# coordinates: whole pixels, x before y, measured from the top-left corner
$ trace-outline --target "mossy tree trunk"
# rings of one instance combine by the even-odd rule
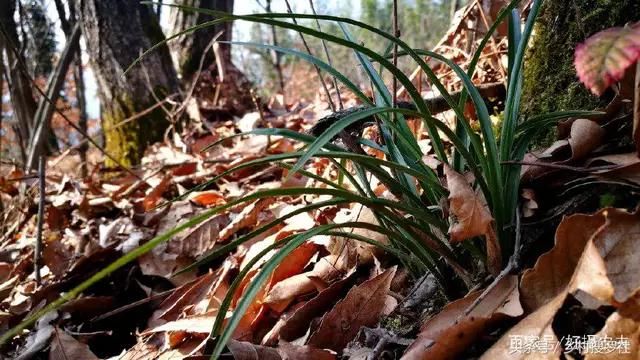
[[[622,26],[631,21],[640,20],[640,0],[573,0],[569,1],[545,0],[535,28],[533,44],[525,64],[524,79],[524,89],[522,105],[525,114],[534,115],[554,111],[576,109],[590,110],[602,105],[604,101],[590,94],[586,88],[578,81],[573,62],[574,52],[576,45],[598,31],[615,26]],[[540,139],[539,146],[548,141],[552,134],[548,134],[544,139]]]
[[[142,52],[165,39],[151,6],[141,4],[136,0],[79,0],[79,12],[82,23],[82,30],[86,40],[92,68],[96,78],[101,106],[102,125],[105,132],[105,150],[126,166],[138,164],[147,145],[162,139],[169,122],[160,108],[132,121],[121,123],[126,119],[148,108],[164,97],[178,92],[179,87],[176,73],[171,60],[167,46],[160,47],[145,57],[141,65],[137,66],[124,76],[124,70],[138,58]],[[114,162],[107,160],[107,166],[114,167]]]

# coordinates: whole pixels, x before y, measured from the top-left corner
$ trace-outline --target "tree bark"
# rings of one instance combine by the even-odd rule
[[[211,120],[220,119],[220,114],[228,118],[228,114],[240,115],[253,107],[252,101],[249,90],[251,85],[242,72],[232,64],[231,47],[229,43],[217,43],[214,56],[208,47],[215,36],[219,34],[218,41],[232,41],[232,22],[224,22],[185,35],[179,36],[169,42],[172,55],[184,87],[188,88],[195,80],[197,85],[194,94],[201,102],[209,104],[204,115]],[[172,7],[170,11],[170,35],[176,34],[199,24],[216,19],[213,16],[196,12],[185,11],[179,8]],[[176,4],[233,13],[234,0],[175,0]],[[201,73],[197,73],[201,59],[204,60]]]
[[[536,24],[532,47],[525,62],[524,75],[524,88],[522,108],[525,114],[534,115],[560,110],[583,109],[590,110],[603,105],[607,101],[593,96],[578,80],[573,62],[575,46],[595,33],[612,26],[622,26],[630,21],[640,20],[640,2],[636,0],[573,0],[571,1],[545,1],[540,15]],[[538,146],[545,146],[555,137],[552,131],[536,141]]]
[[[0,24],[2,28],[0,40],[5,51],[5,55],[8,61],[7,68],[7,72],[11,101],[17,121],[17,128],[19,132],[19,138],[23,141],[29,139],[32,129],[32,122],[37,108],[37,104],[34,98],[29,78],[23,71],[24,59],[19,57],[15,50],[21,49],[20,43],[17,31],[17,25],[14,20],[14,15],[16,7],[16,0],[9,0],[2,2],[6,5],[0,6]],[[26,155],[23,151],[23,165],[26,161]],[[26,144],[22,143],[20,148],[24,148]]]
[[[190,81],[198,68],[200,60],[213,38],[219,33],[221,33],[217,41],[230,41],[232,37],[232,22],[224,22],[176,38],[170,41],[170,49],[178,71],[184,81]],[[186,11],[172,6],[170,13],[170,19],[171,35],[175,34],[202,23],[214,20],[213,16],[202,13]],[[233,12],[234,0],[175,0],[176,4],[231,13]],[[222,63],[231,64],[231,53],[229,44],[219,44],[219,52],[222,57]],[[215,60],[210,51],[205,57],[203,68],[207,68],[213,64]]]
[[[79,0],[79,14],[90,57],[91,63],[97,82],[101,108],[102,125],[105,130],[105,150],[126,166],[138,164],[147,145],[162,139],[169,123],[162,109],[157,109],[136,120],[123,124],[121,122],[156,103],[156,97],[161,99],[178,91],[177,76],[170,58],[168,47],[163,45],[146,56],[142,62],[124,76],[124,71],[139,57],[142,52],[165,39],[151,6],[141,4],[135,0]],[[111,161],[105,161],[108,168],[117,166]]]

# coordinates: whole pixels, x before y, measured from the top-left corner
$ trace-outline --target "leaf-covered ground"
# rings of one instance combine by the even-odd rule
[[[558,125],[559,139],[551,147],[526,154],[521,175],[521,217],[516,225],[520,246],[510,260],[501,259],[486,201],[472,186],[472,179],[426,156],[424,161],[436,170],[448,192],[441,205],[453,220],[449,233],[452,243],[476,237],[484,238],[486,271],[465,275],[470,290],[456,297],[444,293],[432,274],[414,278],[394,257],[370,245],[335,236],[315,236],[288,254],[274,269],[247,308],[223,356],[239,359],[500,359],[637,359],[640,347],[640,214],[635,210],[640,199],[640,163],[632,139],[632,93],[622,88],[599,117],[566,120]],[[40,279],[35,276],[33,245],[37,236],[38,178],[3,165],[0,180],[3,209],[0,245],[0,329],[4,333],[117,259],[199,214],[262,190],[328,186],[315,177],[338,179],[335,164],[326,158],[314,158],[303,167],[308,173],[289,174],[287,166],[270,163],[224,174],[230,168],[265,156],[301,150],[303,145],[276,135],[232,137],[212,147],[208,145],[237,133],[270,126],[305,132],[331,110],[321,95],[314,100],[283,104],[275,96],[263,110],[229,122],[203,122],[199,130],[190,129],[148,149],[140,167],[130,172],[102,170],[98,159],[89,177],[79,177],[77,159],[67,154],[48,159],[44,198],[45,210]],[[209,336],[224,299],[241,270],[247,272],[246,278],[234,288],[227,320],[273,251],[251,266],[253,257],[289,236],[326,224],[355,221],[376,224],[374,215],[367,207],[328,203],[311,211],[302,211],[221,256],[187,269],[197,260],[260,227],[309,205],[331,200],[327,195],[300,195],[265,198],[235,205],[180,233],[122,267],[58,309],[46,314],[29,330],[12,339],[1,351],[6,358],[93,359],[200,359],[210,353],[213,344]],[[479,84],[503,80],[488,55],[475,81]],[[432,148],[419,122],[409,122],[425,154]],[[386,244],[390,241],[382,234],[356,228],[354,234]],[[372,177],[371,187],[379,197],[395,198],[386,187]],[[369,141],[378,139],[374,126],[363,132]],[[358,105],[348,94],[343,97],[346,108]],[[383,152],[367,147],[368,156],[384,157]],[[451,79],[446,85],[454,89],[460,85]],[[496,40],[495,49],[504,49],[505,43]]]

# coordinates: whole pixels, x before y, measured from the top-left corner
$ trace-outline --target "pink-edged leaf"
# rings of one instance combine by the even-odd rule
[[[623,77],[625,70],[640,58],[640,22],[621,27],[611,28],[597,33],[576,47],[574,62],[580,80],[596,95],[601,95],[610,85]]]

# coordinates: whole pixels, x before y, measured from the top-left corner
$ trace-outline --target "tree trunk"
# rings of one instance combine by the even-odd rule
[[[527,115],[535,115],[553,111],[576,109],[590,110],[603,105],[601,100],[591,95],[587,89],[578,81],[573,62],[574,49],[577,43],[582,42],[591,35],[606,28],[623,25],[628,22],[640,20],[640,2],[636,0],[586,0],[556,1],[546,0],[536,25],[532,48],[525,63],[524,76],[524,89],[522,108]],[[537,140],[539,146],[548,144],[553,138],[553,131]]]
[[[138,164],[147,145],[162,139],[169,122],[160,108],[140,118],[123,124],[122,121],[147,108],[156,103],[156,97],[161,99],[178,91],[178,81],[167,47],[163,45],[146,56],[142,62],[124,76],[124,70],[138,58],[142,52],[165,38],[150,5],[141,4],[135,0],[80,0],[78,11],[92,66],[97,82],[101,108],[102,125],[105,132],[105,150],[126,166]],[[112,161],[106,161],[107,167],[116,167]]]
[[[219,33],[218,41],[230,41],[232,37],[232,22],[224,22],[178,37],[170,41],[170,47],[177,69],[184,81],[190,81],[197,70],[201,59],[212,39]],[[172,6],[170,13],[170,19],[171,35],[208,21],[214,20],[213,16],[201,13],[186,11]],[[233,12],[234,0],[175,0],[176,4],[231,13]],[[222,63],[231,64],[231,53],[229,44],[219,44],[219,52],[222,57]],[[205,57],[203,67],[207,68],[213,64],[215,60],[210,50]]]
[[[0,41],[5,51],[5,55],[8,62],[6,71],[8,78],[11,101],[17,121],[17,126],[19,138],[23,141],[27,141],[31,135],[33,118],[36,111],[37,105],[32,92],[31,83],[28,77],[23,71],[26,71],[23,66],[25,62],[15,51],[21,49],[17,31],[17,25],[14,20],[14,16],[16,1],[12,0],[2,2],[6,5],[0,6],[0,24],[2,27],[2,36],[0,36]],[[26,161],[26,155],[23,150],[22,154],[22,158],[23,165]],[[20,148],[24,148],[27,144],[22,143]]]
[[[237,69],[232,62],[230,43],[219,43],[213,52],[208,47],[215,36],[219,34],[218,41],[232,41],[232,22],[223,22],[173,39],[169,42],[174,62],[182,78],[182,84],[188,89],[193,81],[197,81],[194,95],[203,103],[209,103],[206,113],[215,113],[208,120],[217,120],[220,114],[240,115],[253,107],[252,101],[249,90],[251,85],[242,72]],[[170,34],[176,34],[204,22],[214,20],[213,16],[201,13],[185,11],[179,8],[172,7],[170,11]],[[233,13],[234,0],[175,0],[176,4]],[[202,73],[197,74],[201,59],[203,60]]]

